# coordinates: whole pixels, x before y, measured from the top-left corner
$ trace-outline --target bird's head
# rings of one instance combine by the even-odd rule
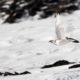
[[[56,46],[56,40],[51,40],[48,42],[55,44]]]
[[[48,42],[55,44],[55,45],[59,45],[60,41],[61,40],[51,40]]]

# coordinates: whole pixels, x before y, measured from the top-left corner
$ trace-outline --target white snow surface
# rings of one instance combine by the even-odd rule
[[[0,80],[80,80],[80,68],[70,69],[67,68],[71,65],[73,64],[62,66],[49,68],[43,69],[41,69],[42,66],[52,64],[59,60],[66,60],[70,62],[80,63],[80,43],[72,43],[72,42],[61,46],[57,46],[50,43],[49,40],[55,40],[56,38],[55,27],[55,23],[56,17],[55,19],[54,15],[46,19],[38,20],[35,15],[34,19],[29,18],[31,19],[18,23],[12,24],[0,24],[0,72],[6,72],[6,71],[14,73],[15,71],[17,72],[21,72],[28,71],[32,73],[30,74],[15,76],[9,76],[3,77],[5,76],[0,76]],[[72,14],[63,14],[61,15],[61,19],[63,24],[66,29],[72,33],[70,33],[72,37],[80,41],[80,10],[77,11],[76,11]]]

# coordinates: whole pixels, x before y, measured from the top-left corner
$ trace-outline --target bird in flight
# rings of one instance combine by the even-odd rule
[[[55,27],[57,39],[56,40],[52,40],[48,41],[56,45],[61,45],[71,42],[75,43],[79,43],[79,41],[75,39],[70,37],[70,33],[65,31],[65,30],[61,24],[60,15],[58,13],[56,16],[56,22]]]

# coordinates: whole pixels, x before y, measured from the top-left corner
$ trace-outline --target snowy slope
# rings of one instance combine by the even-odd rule
[[[5,76],[0,76],[0,80],[80,80],[80,68],[70,69],[67,68],[71,65],[73,65],[72,64],[64,66],[48,68],[44,69],[41,69],[42,66],[54,63],[59,60],[66,60],[70,62],[80,63],[80,43],[76,44],[77,43],[69,43],[65,45],[59,46],[54,45],[50,43],[49,44],[49,40],[54,39],[54,40],[56,39],[55,28],[55,18],[56,17],[52,16],[49,18],[41,20],[37,20],[35,16],[34,19],[32,19],[30,18],[29,20],[21,22],[22,23],[8,24],[0,24],[0,72],[4,72],[6,71],[14,73],[15,71],[19,72],[28,71],[32,73],[30,74],[23,75],[17,76],[9,76],[3,77]],[[64,27],[70,31],[71,33],[72,38],[74,38],[80,41],[80,11],[77,11],[72,14],[65,14],[61,15],[61,19]]]

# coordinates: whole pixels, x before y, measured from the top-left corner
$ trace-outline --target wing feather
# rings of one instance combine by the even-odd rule
[[[61,26],[61,22],[59,14],[56,16],[56,34],[58,39],[65,39],[65,31],[62,25]]]

